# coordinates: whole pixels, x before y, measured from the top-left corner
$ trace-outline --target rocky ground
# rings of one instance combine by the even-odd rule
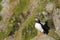
[[[39,38],[35,37],[32,39],[30,40],[55,40],[55,39],[45,34],[46,35],[44,35],[40,37]]]

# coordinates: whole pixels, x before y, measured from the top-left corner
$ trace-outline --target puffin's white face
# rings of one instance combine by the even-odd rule
[[[35,20],[36,21],[38,21],[37,17]]]
[[[37,17],[35,20],[36,21],[38,21]]]

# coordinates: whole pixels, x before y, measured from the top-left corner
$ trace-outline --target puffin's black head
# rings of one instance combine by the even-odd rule
[[[35,22],[40,23],[40,22],[39,18],[35,18]]]

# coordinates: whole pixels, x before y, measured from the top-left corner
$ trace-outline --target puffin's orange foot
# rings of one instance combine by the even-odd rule
[[[38,38],[42,36],[44,34],[40,33],[37,35]]]

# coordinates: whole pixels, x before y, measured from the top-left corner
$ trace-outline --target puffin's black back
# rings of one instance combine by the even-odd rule
[[[48,22],[46,20],[45,25],[44,24],[42,28],[44,29],[44,33],[48,34],[49,33],[49,29],[50,29],[48,25]]]

